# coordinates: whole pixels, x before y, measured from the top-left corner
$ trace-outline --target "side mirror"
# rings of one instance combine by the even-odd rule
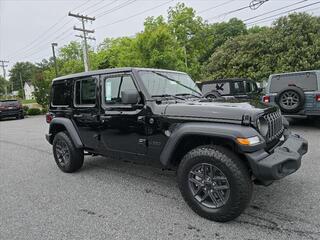
[[[258,87],[257,91],[258,93],[262,93],[264,90],[264,88],[260,87]]]
[[[121,91],[121,99],[123,104],[138,104],[140,100],[140,96],[138,92],[139,91],[133,90],[128,90],[124,91]]]

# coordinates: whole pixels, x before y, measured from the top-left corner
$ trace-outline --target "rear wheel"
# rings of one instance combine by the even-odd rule
[[[71,139],[67,133],[65,132],[60,132],[55,135],[53,142],[53,152],[56,163],[60,169],[64,172],[70,173],[79,170],[82,166],[84,161],[84,157],[83,150],[75,147]]]
[[[250,201],[252,192],[252,185],[247,168],[236,155],[227,149],[219,146],[208,145],[198,147],[187,153],[181,162],[178,171],[178,177],[179,187],[183,197],[189,206],[199,215],[210,220],[221,222],[229,221],[239,216],[244,210]]]

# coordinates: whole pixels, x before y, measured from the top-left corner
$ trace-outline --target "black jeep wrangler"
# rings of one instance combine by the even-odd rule
[[[233,219],[242,213],[250,201],[253,183],[267,184],[293,173],[300,167],[302,155],[307,152],[308,144],[304,139],[297,135],[290,134],[286,122],[277,107],[264,105],[254,106],[248,102],[230,103],[204,98],[193,80],[185,73],[166,70],[135,68],[121,68],[95,71],[70,75],[53,79],[47,122],[51,124],[46,138],[53,147],[54,158],[59,168],[65,172],[74,172],[82,167],[84,159],[84,152],[120,158],[159,160],[165,168],[177,170],[178,183],[182,196],[191,208],[199,215],[211,220],[223,222]]]

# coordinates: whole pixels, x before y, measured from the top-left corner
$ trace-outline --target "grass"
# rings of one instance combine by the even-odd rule
[[[32,99],[28,100],[21,100],[21,103],[24,104],[28,104],[37,103],[36,100]]]

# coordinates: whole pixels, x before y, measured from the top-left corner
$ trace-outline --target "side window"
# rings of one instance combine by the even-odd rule
[[[249,93],[253,91],[252,87],[252,83],[250,82],[245,81],[245,89],[246,93]]]
[[[69,93],[67,85],[63,82],[61,83],[57,83],[53,84],[52,89],[52,106],[68,106],[69,104]]]
[[[87,105],[94,106],[96,102],[96,80],[91,78],[92,79],[85,79],[77,80],[75,83],[75,85],[74,90],[75,88],[74,97],[74,102],[76,106],[83,105]]]
[[[120,104],[122,103],[121,96],[121,92],[124,91],[128,90],[132,91],[137,91],[137,90],[134,83],[132,78],[128,75],[124,75],[122,76],[118,76],[106,77],[104,80],[104,93],[105,103],[108,104]]]

